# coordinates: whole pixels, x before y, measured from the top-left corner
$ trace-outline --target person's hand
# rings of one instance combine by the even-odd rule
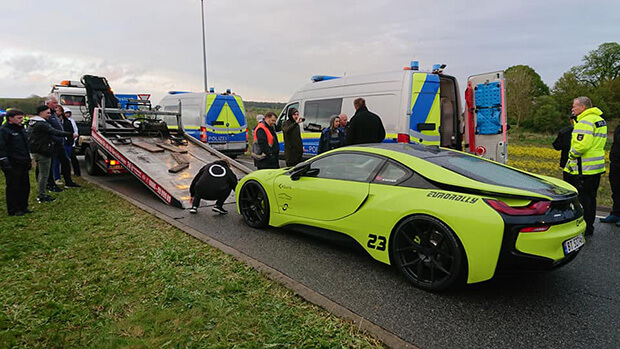
[[[74,133],[73,136],[74,139],[78,138],[80,136],[76,133]]]
[[[5,157],[5,158],[0,159],[0,166],[3,171],[7,172],[12,170],[12,168],[9,159]]]

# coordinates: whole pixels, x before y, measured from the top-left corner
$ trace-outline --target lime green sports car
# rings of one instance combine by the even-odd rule
[[[378,261],[395,266],[414,286],[431,291],[440,291],[460,282],[475,283],[490,279],[498,273],[509,271],[545,271],[564,265],[574,259],[584,244],[585,223],[575,188],[563,181],[550,177],[532,174],[464,153],[441,148],[399,143],[343,147],[317,156],[292,168],[255,171],[243,178],[236,189],[238,211],[248,225],[257,228],[272,226],[319,233],[353,240]]]

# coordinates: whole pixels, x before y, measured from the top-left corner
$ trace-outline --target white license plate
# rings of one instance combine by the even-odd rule
[[[216,149],[220,150],[221,149],[225,149],[227,145],[225,143],[223,144],[213,144],[212,142],[211,146]]]
[[[582,234],[570,239],[563,242],[563,246],[565,255],[566,255],[578,249],[584,245],[584,240]]]

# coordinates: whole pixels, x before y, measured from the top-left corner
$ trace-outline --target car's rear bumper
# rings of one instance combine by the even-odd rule
[[[569,253],[565,253],[563,243],[584,233],[585,229],[585,223],[581,217],[580,218],[561,224],[551,225],[549,230],[541,232],[521,232],[521,230],[529,224],[507,224],[504,233],[504,237],[496,271],[497,273],[510,272],[536,272],[547,271],[558,268],[568,263],[574,259],[581,249],[581,247]]]

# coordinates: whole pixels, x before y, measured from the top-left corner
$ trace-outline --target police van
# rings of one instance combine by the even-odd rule
[[[219,94],[212,92],[204,92],[198,93],[171,91],[158,104],[166,111],[177,111],[180,103],[183,127],[187,133],[227,155],[233,157],[244,153],[247,149],[247,125],[243,100],[240,96],[227,92],[223,94]],[[175,127],[176,120],[165,120],[170,127]]]
[[[305,157],[317,154],[321,130],[328,126],[331,116],[345,113],[350,121],[355,112],[353,101],[359,97],[365,98],[368,109],[381,117],[386,131],[385,142],[419,143],[468,151],[502,163],[507,163],[506,114],[505,106],[504,75],[502,71],[470,76],[465,93],[466,105],[461,102],[459,85],[455,77],[443,74],[444,65],[434,65],[431,71],[421,72],[417,61],[413,61],[410,65],[399,71],[341,77],[318,75],[311,77],[311,83],[304,86],[293,95],[282,111],[276,123],[276,129],[279,130],[290,109],[295,107],[305,119],[303,124],[302,137]],[[283,134],[278,131],[278,139],[283,153]]]

